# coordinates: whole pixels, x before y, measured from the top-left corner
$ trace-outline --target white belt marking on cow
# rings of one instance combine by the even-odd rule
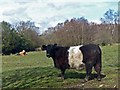
[[[70,47],[68,51],[69,53],[68,57],[70,68],[80,69],[81,65],[84,65],[83,61],[82,63],[83,57],[83,55],[80,49],[79,49],[82,45],[78,46],[74,46]]]

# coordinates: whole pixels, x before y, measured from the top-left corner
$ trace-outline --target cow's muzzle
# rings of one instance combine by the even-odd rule
[[[50,55],[49,54],[45,55],[49,58],[50,58]]]

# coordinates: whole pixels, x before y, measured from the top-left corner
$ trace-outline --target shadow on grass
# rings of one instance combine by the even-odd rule
[[[93,79],[97,78],[97,74],[92,74],[91,77],[91,79]],[[101,77],[101,79],[107,76],[102,74],[100,75]]]
[[[86,74],[84,73],[73,72],[75,71],[71,72],[65,73],[65,79],[69,78],[76,79],[84,79]]]
[[[86,73],[82,73],[74,72],[70,72],[65,74],[65,79],[69,78],[76,79],[84,79],[86,75]],[[92,72],[90,80],[92,80],[96,78],[97,78],[97,74],[93,73]],[[107,76],[102,74],[101,75],[101,79]]]

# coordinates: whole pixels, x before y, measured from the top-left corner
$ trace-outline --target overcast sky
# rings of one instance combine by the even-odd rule
[[[99,23],[100,23],[100,19],[103,15],[108,9],[112,9],[117,11],[118,9],[118,1],[120,0],[98,0],[100,1],[94,0],[0,0],[0,22],[4,20],[5,21],[12,23],[14,23],[18,21],[25,21],[30,20],[35,22],[36,26],[39,26],[41,30],[44,30],[48,28],[49,27],[54,26],[59,22],[63,22],[67,19],[69,19],[74,18],[72,17],[78,18],[83,16],[84,17],[89,21],[93,21]]]

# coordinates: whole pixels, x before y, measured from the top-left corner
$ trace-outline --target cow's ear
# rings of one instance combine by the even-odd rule
[[[55,46],[57,46],[56,42],[54,45]]]
[[[46,47],[46,45],[42,45],[41,50],[43,50],[41,51],[46,50],[47,45]]]

